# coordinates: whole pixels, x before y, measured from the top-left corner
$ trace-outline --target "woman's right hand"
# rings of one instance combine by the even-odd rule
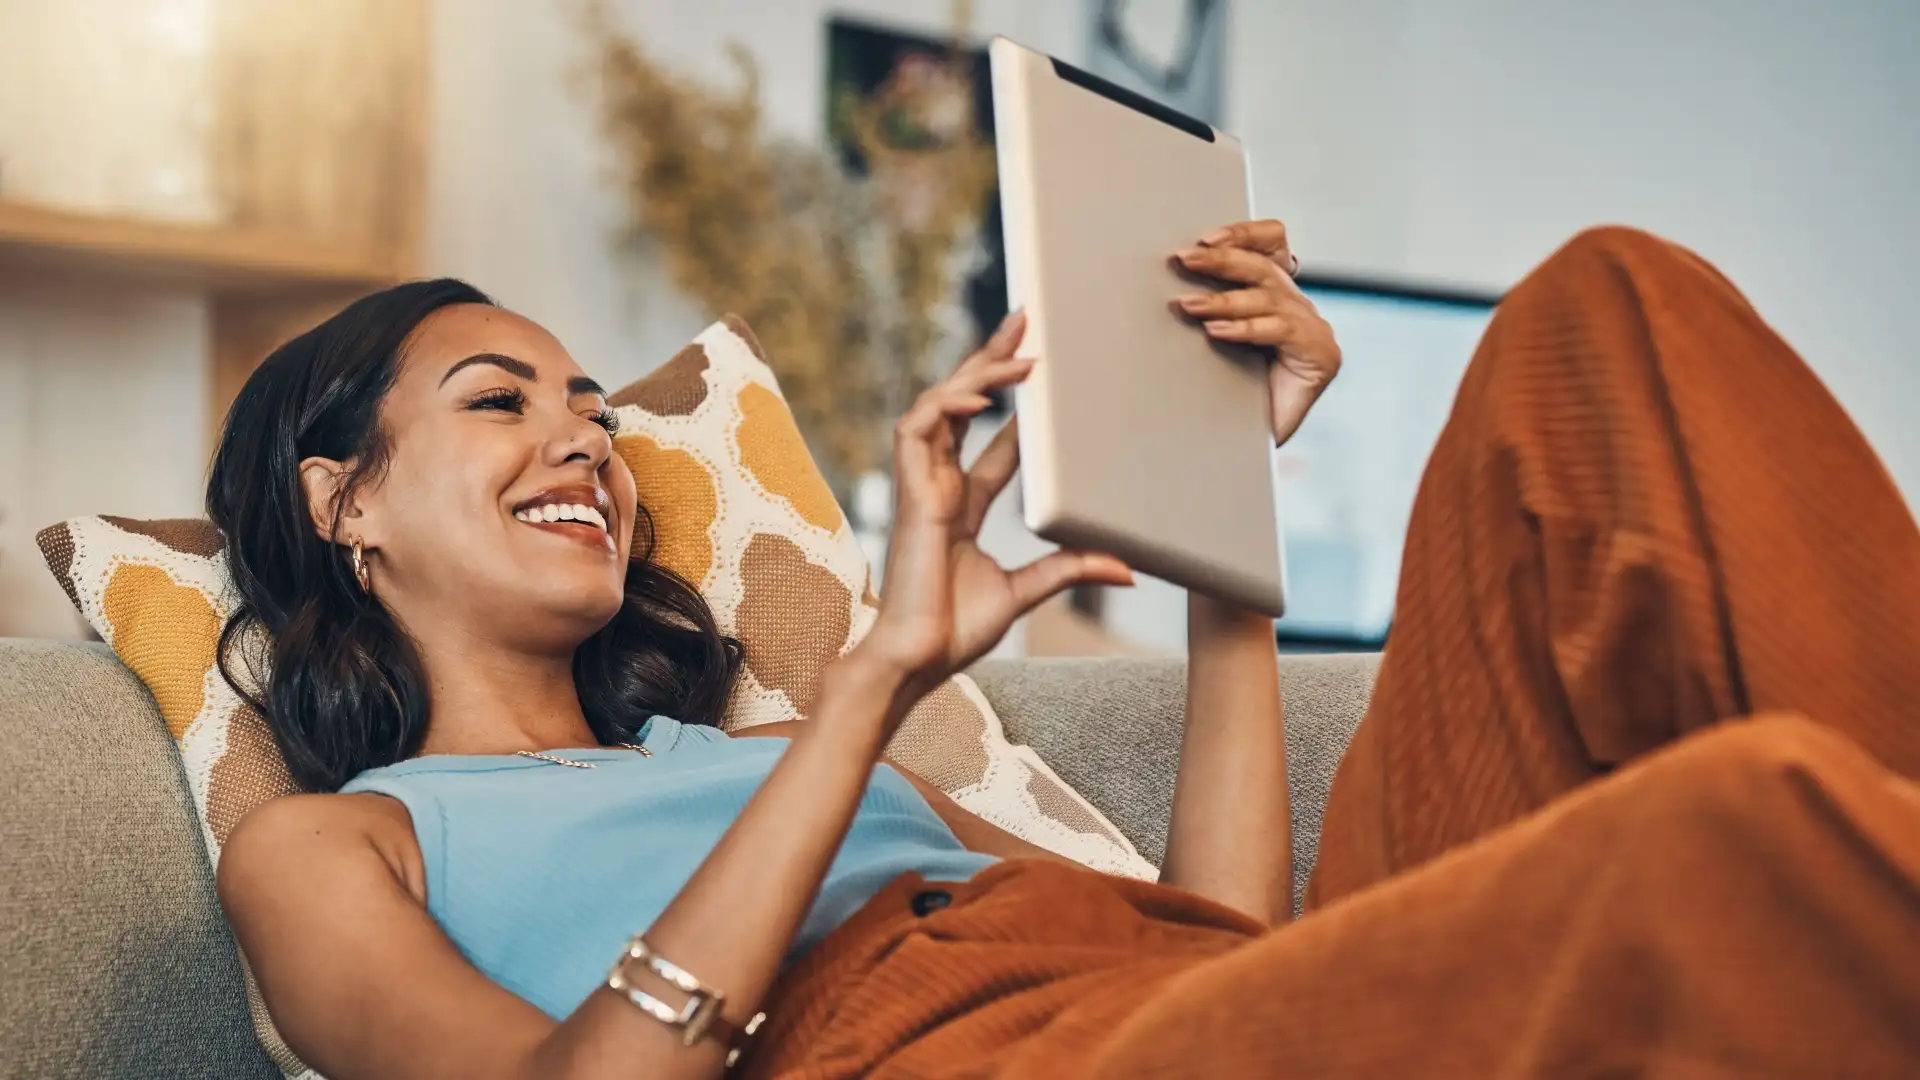
[[[990,340],[943,381],[927,390],[896,425],[894,447],[896,506],[880,613],[869,635],[848,655],[876,661],[903,681],[907,704],[990,651],[1018,617],[1067,587],[1080,583],[1133,584],[1130,568],[1110,555],[1063,549],[1010,572],[978,548],[978,533],[989,507],[1018,468],[1016,422],[1010,419],[968,471],[961,468],[958,455],[971,419],[990,404],[986,392],[1011,386],[1027,378],[1034,360],[1014,355],[1026,325],[1022,313],[1009,315]]]

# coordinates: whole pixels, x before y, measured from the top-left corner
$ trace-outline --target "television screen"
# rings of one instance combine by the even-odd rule
[[[1276,455],[1278,511],[1283,529],[1289,608],[1276,627],[1282,641],[1370,647],[1384,641],[1392,619],[1403,538],[1421,472],[1450,410],[1459,380],[1491,316],[1496,297],[1306,277],[1300,283],[1335,330],[1343,348],[1343,369],[1301,429]]]

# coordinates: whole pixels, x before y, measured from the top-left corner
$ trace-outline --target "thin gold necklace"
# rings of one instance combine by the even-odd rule
[[[574,760],[542,752],[527,750],[516,751],[516,755],[538,760],[557,765],[583,769],[594,769],[598,767],[593,763]],[[615,747],[636,751],[644,757],[652,757],[652,752],[642,745],[629,743],[617,743]]]

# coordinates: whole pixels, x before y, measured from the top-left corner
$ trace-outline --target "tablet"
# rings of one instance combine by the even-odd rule
[[[1029,322],[1020,352],[1037,358],[1032,374],[1014,393],[1022,460],[1020,492],[1026,524],[1039,536],[1064,546],[1105,551],[1156,577],[1279,617],[1284,607],[1284,577],[1277,519],[1265,352],[1211,341],[1171,304],[1179,294],[1217,285],[1176,269],[1170,257],[1217,227],[1250,217],[1245,156],[1237,140],[1191,118],[1043,54],[996,37],[989,49],[1010,307],[1024,307]]]

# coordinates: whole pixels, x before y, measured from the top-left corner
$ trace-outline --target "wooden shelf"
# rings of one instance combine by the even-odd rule
[[[333,248],[312,239],[263,230],[170,223],[82,213],[0,200],[0,266],[40,270],[60,270],[116,279],[151,279],[195,283],[221,296],[270,296],[339,295],[368,291],[399,279],[390,264],[364,253]]]

